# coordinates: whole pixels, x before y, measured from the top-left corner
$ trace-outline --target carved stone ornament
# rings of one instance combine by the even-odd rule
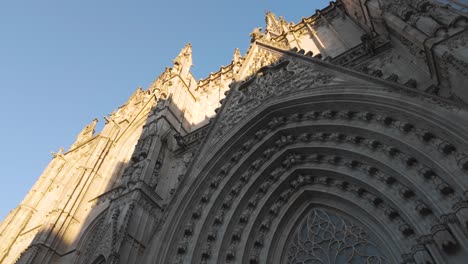
[[[378,245],[370,237],[365,229],[359,225],[333,212],[322,209],[313,209],[298,225],[286,249],[287,258],[285,263],[292,264],[319,263],[377,263],[381,264],[390,262],[382,252]]]
[[[274,97],[280,96],[287,93],[307,89],[312,89],[319,86],[329,84],[335,76],[321,71],[312,69],[306,64],[290,59],[292,60],[282,60],[272,66],[267,66],[260,69],[253,77],[241,84],[237,91],[233,91],[234,95],[228,108],[220,120],[220,126],[216,134],[216,138],[221,137],[230,127],[239,122],[253,109],[261,104],[265,100]]]
[[[257,27],[256,29],[255,27],[249,35],[252,39],[250,40],[253,42],[258,39],[264,38],[265,37],[265,33],[261,32],[262,28],[261,27]]]
[[[81,144],[92,138],[94,134],[95,130],[96,124],[98,121],[99,120],[95,118],[90,124],[86,125],[78,135],[75,142],[70,148],[71,149],[72,149]]]

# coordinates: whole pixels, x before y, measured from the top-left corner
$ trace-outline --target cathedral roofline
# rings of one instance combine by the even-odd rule
[[[306,18],[302,18],[302,20],[296,24],[292,23],[288,23],[289,32],[291,31],[295,33],[305,27],[307,23],[312,23],[318,19],[322,16],[327,14],[332,11],[336,8],[341,6],[341,1],[337,0],[336,2],[332,2],[326,7],[320,10],[316,10],[316,13]],[[196,88],[194,90],[196,91],[207,85],[212,81],[218,78],[225,73],[231,71],[234,67],[234,61],[230,61],[232,62],[226,66],[222,66],[216,71],[210,73],[207,77],[199,79],[196,84]],[[178,58],[185,54],[188,49],[191,54],[192,52],[192,47],[191,43],[187,43],[181,51],[174,61],[174,64]],[[288,33],[287,31],[283,31],[280,35],[270,37],[273,42],[279,42],[283,41]],[[166,67],[166,69],[163,73],[159,75],[155,82],[149,87],[152,88],[159,78],[161,78],[168,69],[173,69],[170,67]],[[245,54],[241,59],[245,59],[248,55],[250,51],[252,45],[250,45],[247,50]],[[275,14],[268,10],[265,12],[267,16],[271,14]],[[195,76],[190,72],[188,73],[195,78]]]
[[[321,16],[326,15],[330,12],[334,10],[342,5],[341,0],[337,0],[336,2],[332,2],[326,7],[320,10],[316,10],[316,13],[306,18],[302,18],[301,21],[293,25],[289,25],[289,29],[295,32],[300,30],[305,27],[307,23],[311,23],[315,21],[321,17]],[[206,85],[209,81],[217,78],[224,72],[229,71],[233,66],[232,61],[229,65],[225,66],[221,66],[219,70],[215,72],[210,73],[208,77],[200,79],[197,84],[197,90],[202,86]],[[286,36],[287,32],[283,32],[283,33],[271,39],[275,40],[282,40]],[[246,58],[249,52],[251,45],[250,45],[245,54],[242,58]],[[270,13],[273,14],[271,11],[267,10],[266,15]]]

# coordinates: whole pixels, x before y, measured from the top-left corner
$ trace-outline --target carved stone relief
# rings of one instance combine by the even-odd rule
[[[216,136],[218,138],[224,134],[226,130],[234,124],[238,122],[249,113],[249,110],[255,108],[268,98],[273,97],[280,96],[285,93],[309,89],[330,83],[335,77],[334,75],[317,70],[310,69],[306,64],[290,59],[284,59],[272,66],[263,67],[259,72],[239,86],[238,91],[233,91],[234,95],[231,100],[229,107],[219,122],[220,124]]]
[[[434,49],[423,46],[436,38],[442,50],[434,51],[442,61],[439,69],[442,79],[450,80],[451,75],[468,77],[468,66],[460,52],[467,44],[466,34],[450,35],[466,29],[468,19],[428,0],[351,1],[350,11],[339,1],[294,25],[270,14],[267,18],[267,30],[255,29],[252,33],[252,45],[244,58],[237,49],[231,64],[197,83],[179,57],[173,68],[167,68],[146,92],[139,88],[123,106],[106,118],[108,135],[94,136],[95,120],[83,129],[69,153],[54,153],[66,163],[76,163],[78,169],[56,164],[49,171],[70,171],[67,177],[73,180],[82,170],[95,172],[98,185],[109,179],[101,168],[114,167],[112,162],[89,169],[82,160],[95,157],[106,160],[130,161],[122,176],[111,189],[96,195],[90,203],[91,210],[105,205],[108,211],[94,226],[91,237],[84,247],[76,251],[76,263],[90,263],[95,260],[116,263],[132,258],[133,263],[147,263],[139,258],[142,252],[162,258],[146,262],[175,263],[264,263],[276,249],[271,239],[280,232],[302,194],[317,193],[348,200],[350,205],[375,215],[375,221],[366,222],[360,215],[351,216],[329,206],[313,208],[303,219],[299,219],[289,241],[284,237],[286,263],[389,263],[388,252],[403,254],[396,257],[402,264],[435,263],[435,256],[442,255],[450,261],[464,250],[468,223],[468,153],[465,136],[453,127],[464,129],[464,124],[448,127],[453,123],[463,123],[464,105],[420,92],[448,97],[438,91],[448,83],[423,83],[417,78],[409,79],[402,72],[390,71],[396,67],[406,73],[406,61],[422,69]],[[354,13],[357,22],[369,27],[360,44],[320,63],[321,54],[306,53],[307,37],[320,37],[327,46],[327,38],[341,33],[340,23],[349,20],[349,13]],[[169,147],[164,146],[156,153],[162,137],[154,119],[168,122],[169,106],[177,101],[170,93],[187,83],[187,104],[182,107],[187,124],[164,124],[172,127]],[[17,263],[33,262],[39,254],[63,254],[55,248],[37,244],[28,248]],[[383,250],[371,231],[376,231],[383,224],[391,234],[387,246],[396,241],[403,249]],[[209,160],[198,156],[204,149],[199,147],[209,132],[214,137],[205,140],[221,155]],[[295,95],[302,106],[292,106],[282,99],[280,109],[271,104],[276,100]],[[134,228],[148,238],[152,236],[156,246],[149,246],[128,231]],[[309,102],[307,95],[328,96],[330,91],[338,95],[327,101]],[[155,105],[138,141],[132,133],[141,132],[141,123],[151,105]],[[114,155],[112,148],[96,151],[105,140],[123,154]],[[233,78],[240,82],[233,85],[228,98],[219,101]],[[64,187],[59,179],[43,190],[48,192]],[[260,118],[252,116],[265,102],[269,107]],[[19,244],[32,238],[37,230],[18,237]],[[231,149],[215,145],[231,133],[233,138],[226,139]],[[244,119],[254,125],[235,136],[235,131],[245,124]],[[433,119],[418,103],[435,108]],[[124,256],[122,244],[139,256]],[[125,141],[136,147],[131,158],[128,145],[118,145]],[[349,101],[340,91],[356,92]],[[360,70],[368,75],[345,70],[338,65]],[[75,229],[74,224],[67,224],[59,232]],[[341,76],[348,76],[357,82],[345,83]],[[190,53],[183,53],[184,61],[191,63]],[[201,128],[215,112],[219,116]],[[416,57],[401,61],[399,55]],[[407,101],[401,101],[404,111],[398,110],[401,97]],[[213,109],[224,104],[222,113]],[[50,215],[58,215],[62,211],[54,209]],[[310,32],[322,26],[320,34]],[[73,204],[88,204],[79,200],[73,200]],[[385,24],[388,17],[396,20]],[[331,175],[319,175],[323,170]],[[188,76],[179,76],[183,70]],[[390,103],[382,102],[391,97]]]
[[[374,139],[368,139],[360,136],[337,132],[319,132],[315,130],[315,133],[295,135],[282,134],[272,147],[266,146],[263,156],[253,162],[245,173],[240,176],[240,182],[234,184],[219,213],[223,218],[217,216],[214,224],[217,229],[223,224],[223,220],[237,196],[252,177],[272,154],[287,146],[298,142],[329,141],[356,144],[366,147],[373,151],[380,151],[393,160],[400,160],[402,164],[410,170],[433,183],[442,196],[448,197],[454,204],[461,200],[460,195],[456,195],[453,189],[438,176],[434,172],[431,168],[399,149]],[[240,156],[254,147],[257,142],[266,136],[268,132],[290,123],[324,119],[333,120],[362,120],[359,122],[375,122],[386,128],[400,130],[406,133],[415,133],[424,144],[431,144],[440,152],[451,156],[456,149],[449,143],[435,139],[434,134],[426,130],[422,130],[407,122],[398,120],[393,117],[367,112],[359,112],[351,110],[327,110],[302,113],[296,113],[289,116],[277,116],[272,118],[267,127],[259,129],[254,138],[246,141],[240,150],[233,155],[230,163],[224,166],[217,178],[211,183],[210,188],[216,189],[232,167],[231,163],[238,161]],[[387,185],[398,190],[396,194],[403,199],[409,199],[415,202],[414,208],[418,215],[436,226],[438,221],[433,215],[433,210],[419,198],[416,197],[414,191],[404,185],[391,175],[385,175],[377,168],[358,160],[350,160],[345,157],[333,156],[318,153],[309,156],[305,156],[295,153],[286,155],[280,166],[272,171],[268,180],[259,186],[257,194],[249,200],[248,207],[240,214],[239,223],[239,232],[250,220],[250,216],[255,209],[258,202],[268,191],[270,187],[282,173],[296,165],[305,162],[313,162],[317,164],[331,164],[349,167],[354,170],[358,169]],[[325,177],[319,177],[314,180],[308,176],[304,177],[299,175],[296,180],[291,181],[291,188],[296,189],[309,182],[313,182],[327,186],[336,186],[341,189],[351,191],[375,206],[382,209],[384,214],[397,224],[400,232],[405,237],[413,237],[416,231],[401,217],[401,213],[385,204],[384,200],[362,188],[342,181]],[[251,263],[258,263],[264,236],[273,218],[267,218],[262,225],[263,230],[258,234],[251,258]],[[282,205],[291,194],[293,190],[288,190],[281,195],[278,202],[271,207],[269,212],[272,217],[277,215]],[[236,247],[239,234],[233,235],[233,239],[226,256],[226,260],[230,261],[236,258]],[[205,206],[201,204],[194,213],[194,219],[199,219]],[[203,196],[201,202],[206,204],[214,192],[210,191]],[[205,252],[204,257],[206,262],[212,255]],[[216,239],[212,236],[207,242],[211,245],[210,239]]]
[[[312,209],[299,224],[296,228],[286,250],[287,258],[287,264],[324,263],[334,264],[347,263],[380,263],[378,264],[390,263],[376,244],[369,235],[367,230],[360,225],[333,212],[323,209]]]

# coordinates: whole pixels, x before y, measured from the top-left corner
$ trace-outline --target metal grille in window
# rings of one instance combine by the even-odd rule
[[[327,210],[321,209],[313,209],[300,223],[295,230],[291,240],[287,246],[287,256],[286,263],[289,264],[378,264],[390,263],[376,244],[372,242],[368,234],[362,227]]]

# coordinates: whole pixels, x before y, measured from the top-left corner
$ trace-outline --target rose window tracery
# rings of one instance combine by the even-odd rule
[[[286,248],[286,258],[285,263],[290,264],[384,264],[390,263],[365,229],[356,223],[335,213],[328,210],[320,209],[312,209],[295,229],[293,234]]]

